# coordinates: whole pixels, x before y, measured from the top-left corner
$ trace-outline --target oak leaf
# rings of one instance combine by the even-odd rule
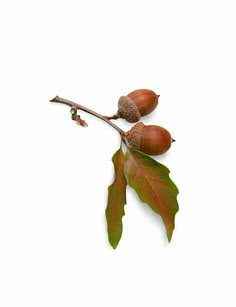
[[[178,210],[178,206],[177,199],[178,189],[169,176],[169,169],[149,156],[139,151],[129,148],[126,153],[125,157],[124,168],[125,175],[128,183],[137,193],[140,199],[151,207],[153,211],[161,216],[166,229],[168,239],[170,242],[175,225],[174,223],[175,215]]]
[[[106,210],[107,228],[109,241],[114,250],[117,246],[121,237],[123,228],[122,223],[122,218],[125,214],[124,210],[124,206],[126,203],[126,188],[127,184],[126,179],[124,173],[124,155],[121,147],[113,156],[112,160],[114,165],[115,177],[114,181],[108,188],[108,202]]]

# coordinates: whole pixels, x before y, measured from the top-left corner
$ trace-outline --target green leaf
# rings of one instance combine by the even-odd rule
[[[169,177],[169,169],[164,166],[145,154],[131,148],[127,150],[125,157],[124,170],[128,183],[137,193],[141,200],[149,205],[153,210],[155,212],[161,216],[166,229],[168,239],[170,242],[174,228],[174,223],[175,215],[178,210],[178,206],[177,199],[178,189],[171,179]]]
[[[111,245],[115,250],[118,244],[122,234],[122,218],[125,213],[124,210],[124,206],[126,203],[126,188],[127,184],[126,179],[124,173],[124,155],[121,147],[113,156],[112,160],[114,165],[115,174],[115,178],[113,183],[108,187],[108,202],[106,210],[107,228],[109,241]]]

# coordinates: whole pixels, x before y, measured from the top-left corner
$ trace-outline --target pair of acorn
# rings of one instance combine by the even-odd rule
[[[164,128],[160,126],[154,125],[146,125],[141,122],[139,122],[132,127],[125,135],[131,147],[132,147],[149,155],[160,155],[166,152],[171,146],[173,140],[169,132]],[[130,93],[126,96],[121,96],[118,102],[118,111],[116,117],[126,119],[129,123],[134,123],[139,121],[141,117],[149,114],[157,107],[159,95],[151,90],[145,89],[139,89],[141,90],[136,90]]]

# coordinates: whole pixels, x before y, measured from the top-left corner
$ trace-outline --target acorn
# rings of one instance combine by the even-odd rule
[[[132,147],[149,155],[160,155],[166,152],[170,148],[173,141],[174,141],[171,136],[169,132],[164,128],[160,126],[152,125],[145,125],[141,122],[135,125],[126,133],[126,137],[129,143]]]
[[[122,96],[119,98],[118,105],[118,110],[117,115],[121,118],[125,118],[128,122],[133,123],[139,121],[141,116],[144,116],[150,113],[157,107],[159,95],[152,91],[153,90],[143,89],[133,91],[126,96]]]

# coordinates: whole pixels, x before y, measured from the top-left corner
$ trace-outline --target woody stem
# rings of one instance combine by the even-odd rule
[[[103,116],[100,114],[81,105],[73,102],[69,100],[57,96],[50,100],[50,102],[55,102],[64,104],[69,106],[78,110],[81,110],[94,116],[104,121],[118,131],[123,139],[125,138],[125,132],[107,118],[108,117]]]

